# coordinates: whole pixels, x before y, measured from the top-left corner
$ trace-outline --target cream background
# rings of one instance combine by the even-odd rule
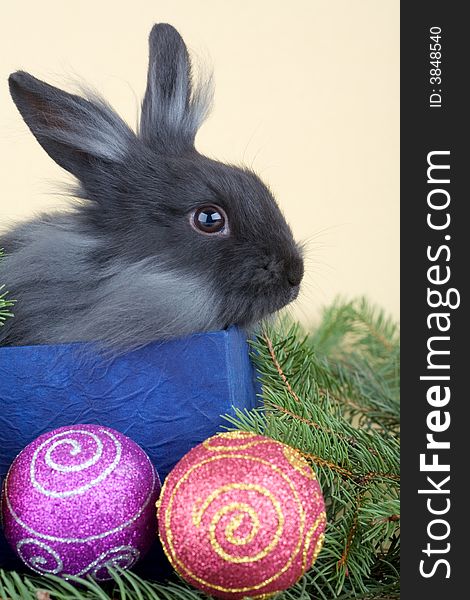
[[[9,73],[20,68],[73,92],[72,80],[79,76],[97,88],[129,123],[135,124],[145,85],[148,34],[153,22],[168,21],[179,30],[191,50],[214,65],[216,90],[214,111],[197,136],[198,150],[219,159],[250,164],[270,184],[298,239],[311,241],[304,289],[295,309],[297,316],[310,322],[318,313],[318,308],[340,293],[349,297],[365,294],[398,318],[399,298],[399,0],[244,0],[81,0],[77,2],[26,0],[2,3],[2,33],[0,41],[0,156],[2,167],[2,187],[0,203],[0,227],[38,212],[64,206],[67,201],[56,192],[69,176],[49,158],[23,124],[9,96],[6,80]]]

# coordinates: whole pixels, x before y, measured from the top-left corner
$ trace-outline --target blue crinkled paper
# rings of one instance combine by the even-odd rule
[[[100,357],[81,344],[11,347],[0,348],[0,481],[4,478],[15,456],[28,444],[41,434],[61,426],[79,423],[98,424],[111,427],[130,437],[145,450],[154,464],[162,480],[181,457],[197,444],[220,430],[225,421],[221,415],[233,413],[233,407],[251,409],[257,404],[257,386],[245,334],[235,326],[227,330],[194,335],[186,338],[163,342],[154,342],[142,348],[113,359]],[[0,533],[0,567],[15,568],[19,565],[13,562],[13,555]]]

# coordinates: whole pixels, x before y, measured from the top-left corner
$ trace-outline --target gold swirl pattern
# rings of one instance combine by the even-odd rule
[[[302,457],[300,453],[293,448],[288,446],[284,446],[283,451],[284,456],[293,468],[309,479],[316,480],[316,476],[313,470],[306,460]]]
[[[218,439],[242,439],[244,440],[249,438],[253,438],[260,437],[255,434],[250,432],[238,430],[234,431],[222,432],[205,441],[207,442],[215,437]]]
[[[233,508],[240,512],[232,518],[225,528],[225,537],[231,544],[238,545],[242,545],[249,544],[256,536],[260,528],[260,521],[255,509],[244,503],[233,503],[228,507]],[[249,533],[244,536],[236,533],[242,525],[245,513],[251,520],[251,529]],[[224,514],[231,511],[224,507]]]
[[[311,561],[310,568],[314,564],[323,546],[325,538],[325,533],[323,532],[318,536],[314,551],[312,555],[312,559]]]
[[[237,431],[225,432],[209,438],[202,443],[202,445],[205,449],[216,452],[221,452],[245,450],[261,444],[269,444],[276,443],[272,439],[264,438],[258,435],[247,432]],[[245,443],[229,445],[231,444],[217,444],[215,440],[227,440],[239,440],[243,441],[252,439]]]
[[[323,542],[324,536],[323,532],[318,536],[311,563],[307,565],[307,559],[310,548],[311,542],[313,537],[320,527],[324,527],[326,523],[326,515],[324,511],[322,511],[316,520],[313,525],[308,531],[306,535],[304,548],[303,552],[302,567],[303,572],[310,566],[314,563],[321,549]]]
[[[300,497],[292,480],[277,466],[265,459],[247,454],[240,454],[228,453],[209,457],[191,466],[177,482],[170,495],[164,514],[164,521],[167,545],[163,539],[162,540],[165,551],[170,562],[177,572],[183,577],[188,576],[200,584],[216,591],[238,593],[246,593],[258,590],[279,579],[292,565],[302,549],[305,527],[305,514]],[[171,518],[174,501],[182,485],[189,479],[193,472],[207,464],[226,459],[238,459],[255,462],[267,467],[279,476],[286,483],[292,494],[293,501],[296,508],[299,520],[298,538],[292,552],[286,562],[276,573],[253,585],[234,588],[228,588],[209,581],[199,576],[187,565],[182,562],[177,553],[171,527]],[[280,541],[279,525],[274,539],[271,543],[269,550],[264,549],[264,557],[268,555]],[[253,562],[252,556],[247,560],[240,560],[234,561],[232,556],[228,562]],[[167,478],[163,487],[161,497],[164,497],[169,478]],[[243,484],[250,487],[257,488],[256,484]],[[162,503],[158,509],[162,510]],[[279,504],[280,513],[283,512]],[[284,523],[284,515],[281,522]],[[272,440],[266,440],[272,443]],[[260,556],[257,560],[261,560]]]
[[[253,540],[260,528],[260,520],[254,509],[245,503],[233,502],[224,506],[216,512],[209,526],[209,533],[211,546],[219,556],[228,562],[237,563],[246,563],[259,561],[264,558],[273,550],[280,540],[283,530],[285,520],[280,503],[269,490],[257,484],[233,483],[223,486],[215,490],[206,500],[193,516],[193,521],[196,527],[200,527],[203,515],[211,503],[221,495],[232,490],[253,491],[268,498],[276,512],[277,520],[277,527],[272,540],[264,549],[252,556],[232,556],[223,550],[216,536],[216,528],[222,517],[231,512],[236,513],[225,529],[225,538],[235,545],[244,545]],[[243,538],[239,538],[234,542],[234,531],[240,526],[243,519],[243,513],[251,518],[252,525],[250,533]]]
[[[264,551],[254,556],[241,556],[243,557],[232,556],[228,553],[224,551],[217,539],[216,533],[218,524],[223,517],[231,512],[235,512],[235,514],[225,528],[225,539],[232,543],[234,539],[239,541],[233,545],[243,545],[254,539],[254,533],[259,531],[259,519],[255,511],[247,504],[238,502],[234,502],[224,506],[218,510],[209,526],[210,543],[215,552],[222,558],[228,562],[238,563],[251,562],[255,562],[259,560],[269,553],[270,547],[265,548]],[[234,531],[243,523],[244,515],[248,515],[251,519],[251,530],[247,536],[240,538],[235,538]]]

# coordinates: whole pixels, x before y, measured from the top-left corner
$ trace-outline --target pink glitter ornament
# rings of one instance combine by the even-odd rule
[[[165,551],[175,570],[191,584],[207,593],[220,598],[235,599],[247,597],[265,598],[290,587],[312,566],[322,546],[326,521],[324,500],[313,470],[298,452],[283,444],[263,436],[240,432],[230,432],[211,437],[185,455],[168,476],[157,504],[160,537]]]
[[[39,437],[25,448],[13,462],[5,479],[2,497],[2,511],[5,536],[13,548],[28,567],[39,573],[50,573],[62,576],[71,575],[91,575],[98,580],[110,579],[107,566],[131,567],[149,548],[156,535],[157,527],[154,506],[160,490],[160,483],[155,470],[144,451],[129,438],[110,428],[94,425],[75,425],[56,429]]]

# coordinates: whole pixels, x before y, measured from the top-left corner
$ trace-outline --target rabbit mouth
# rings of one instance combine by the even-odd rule
[[[238,314],[234,314],[231,319],[225,319],[226,323],[225,327],[235,323],[242,327],[250,327],[269,316],[277,312],[289,304],[297,298],[300,290],[300,285],[290,287],[290,289],[272,295],[266,294],[255,295],[251,302],[247,303],[245,299],[238,303],[235,301],[236,306],[235,310]]]
[[[267,308],[265,316],[272,313],[276,312],[280,310],[292,302],[299,296],[300,286],[293,286],[287,290],[273,298],[272,305]]]
[[[290,290],[289,297],[289,302],[292,302],[297,299],[298,296],[300,291],[300,285],[295,285],[297,286],[293,286]]]

